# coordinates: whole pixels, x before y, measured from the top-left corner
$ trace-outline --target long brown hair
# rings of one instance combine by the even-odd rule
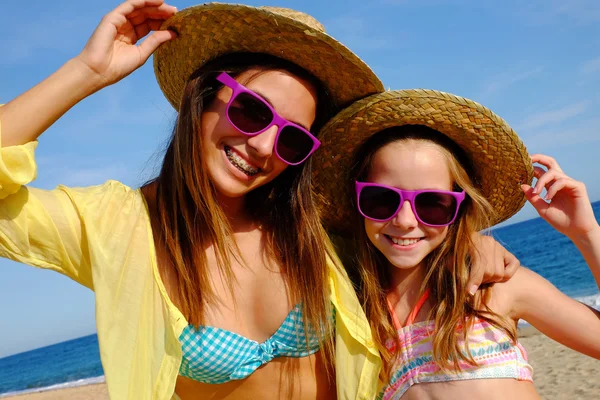
[[[187,320],[195,325],[202,324],[207,304],[217,300],[209,278],[206,252],[207,246],[213,246],[219,268],[228,277],[229,289],[233,290],[232,258],[243,262],[226,214],[216,199],[216,190],[208,175],[202,151],[201,119],[203,111],[214,100],[216,92],[223,86],[215,79],[219,72],[225,71],[234,77],[251,68],[261,71],[283,70],[312,83],[317,90],[317,116],[310,130],[315,134],[334,113],[333,103],[322,84],[305,70],[285,60],[263,54],[237,53],[222,57],[203,66],[190,77],[185,87],[176,122],[159,175],[153,182],[157,187],[156,201],[157,235],[165,252],[174,283],[176,302]],[[289,167],[272,181],[250,192],[245,198],[245,208],[260,224],[266,235],[267,252],[281,265],[292,302],[302,302],[305,330],[325,336],[331,329],[330,317],[331,311],[327,275],[328,238],[319,220],[316,206],[311,195],[311,159],[299,166]],[[332,347],[325,343],[327,366],[332,362]]]
[[[446,136],[429,127],[418,125],[405,125],[386,129],[372,136],[356,151],[352,168],[350,172],[351,182],[367,180],[374,157],[378,150],[391,143],[402,141],[419,141],[435,144],[445,157],[455,186],[454,190],[464,189],[467,195],[456,220],[449,228],[445,240],[424,259],[425,277],[421,287],[422,292],[429,288],[429,299],[434,304],[427,318],[435,321],[435,330],[433,338],[433,355],[436,362],[442,369],[460,371],[460,361],[473,365],[477,365],[470,352],[460,346],[458,340],[463,339],[468,347],[468,328],[474,317],[480,318],[505,331],[512,340],[516,342],[516,328],[505,318],[495,313],[487,306],[491,293],[491,286],[486,287],[475,297],[467,295],[467,286],[471,268],[471,256],[476,250],[471,235],[488,227],[494,211],[477,188],[476,176],[469,160],[460,147]],[[395,349],[399,348],[399,339],[387,306],[386,296],[391,284],[389,261],[375,248],[366,235],[364,228],[364,219],[356,210],[354,214],[356,230],[354,239],[357,250],[355,262],[351,264],[350,274],[357,283],[362,301],[383,361],[382,380],[386,383],[390,378],[396,355],[385,345],[392,339],[395,343]],[[354,200],[354,188],[350,187],[349,194]]]

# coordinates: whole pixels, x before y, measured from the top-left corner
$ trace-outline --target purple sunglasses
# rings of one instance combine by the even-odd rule
[[[437,227],[447,226],[453,223],[457,216],[460,205],[465,198],[465,191],[459,192],[432,190],[403,190],[388,186],[374,183],[355,181],[358,209],[362,216],[371,220],[383,222],[391,220],[397,215],[405,201],[409,201],[413,212],[417,220],[423,225]]]
[[[270,104],[257,94],[242,85],[226,73],[222,72],[218,75],[217,80],[232,89],[233,93],[227,105],[226,111],[227,117],[232,126],[246,136],[255,136],[260,134],[276,124],[278,129],[274,144],[275,153],[279,159],[290,165],[298,165],[305,161],[320,145],[320,141],[306,129],[285,119],[278,114]]]

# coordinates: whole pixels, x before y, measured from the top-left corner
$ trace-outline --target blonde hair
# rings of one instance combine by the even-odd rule
[[[493,215],[493,209],[477,188],[477,182],[470,162],[461,149],[446,136],[428,127],[417,125],[406,125],[387,129],[370,137],[355,153],[351,177],[351,182],[367,180],[373,159],[378,150],[391,143],[403,141],[418,141],[435,145],[445,157],[455,186],[454,190],[463,189],[467,194],[455,222],[448,227],[447,235],[443,242],[424,259],[426,273],[421,288],[422,293],[429,288],[429,299],[434,304],[427,318],[435,321],[435,332],[433,336],[433,356],[436,363],[444,370],[459,371],[461,360],[473,366],[477,365],[467,348],[469,327],[475,317],[480,318],[503,330],[516,342],[516,328],[507,319],[495,313],[488,307],[491,285],[484,287],[476,297],[468,295],[467,285],[471,269],[471,256],[477,251],[471,235],[488,227]],[[354,203],[356,226],[360,226],[355,235],[357,253],[350,274],[356,281],[361,299],[374,336],[383,359],[382,380],[386,383],[390,378],[397,354],[392,353],[385,344],[392,340],[399,349],[399,339],[387,306],[386,296],[390,285],[389,261],[375,248],[366,235],[364,228],[364,218],[360,216]],[[459,339],[465,340],[465,349],[459,345]]]
[[[226,214],[217,201],[216,190],[207,173],[206,162],[201,152],[202,144],[201,126],[202,112],[214,99],[216,93],[222,86],[215,78],[223,70],[235,76],[253,67],[260,71],[284,70],[312,83],[317,91],[317,114],[311,130],[316,133],[333,114],[333,104],[322,84],[303,69],[285,60],[262,54],[238,53],[222,57],[206,65],[192,75],[186,85],[173,134],[167,148],[160,174],[153,182],[157,185],[156,206],[153,211],[156,216],[157,235],[164,250],[168,271],[173,280],[175,302],[189,322],[197,326],[203,324],[206,304],[217,300],[209,278],[206,251],[209,245],[213,246],[218,266],[228,279],[229,289],[233,292],[232,258],[242,260]],[[266,232],[266,250],[281,266],[292,302],[303,304],[304,326],[307,340],[311,332],[321,337],[330,337],[333,330],[331,320],[332,311],[329,295],[327,257],[331,255],[327,234],[321,224],[315,202],[310,194],[311,180],[311,159],[299,166],[289,167],[272,181],[246,194],[245,208]],[[333,369],[333,344],[329,338],[322,347],[328,375]]]

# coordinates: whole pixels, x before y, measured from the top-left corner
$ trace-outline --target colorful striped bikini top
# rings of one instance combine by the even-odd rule
[[[461,371],[456,373],[441,370],[433,359],[432,335],[435,327],[434,321],[426,321],[414,323],[415,318],[428,297],[430,292],[426,291],[410,314],[404,327],[400,324],[393,307],[388,303],[400,341],[398,356],[390,382],[379,395],[379,399],[394,400],[400,399],[405,392],[412,386],[419,383],[444,382],[475,379],[511,378],[519,380],[532,381],[532,368],[528,362],[526,350],[519,344],[514,344],[506,333],[482,319],[476,318],[469,333],[469,351],[478,365],[472,366],[466,363],[460,363]],[[390,341],[387,348],[396,353],[395,342]],[[464,347],[464,341],[459,340],[459,346]]]
[[[190,324],[185,328],[179,338],[182,347],[183,357],[179,372],[180,375],[203,383],[214,384],[219,384],[248,377],[257,369],[277,357],[303,357],[316,353],[319,349],[325,337],[320,337],[314,332],[309,332],[307,341],[304,327],[302,309],[301,305],[296,305],[275,333],[265,341],[261,343],[224,329],[202,325],[198,330]]]

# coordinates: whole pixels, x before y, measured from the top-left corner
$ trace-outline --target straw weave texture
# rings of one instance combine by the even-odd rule
[[[173,107],[178,108],[185,83],[191,74],[202,65],[227,53],[244,52],[265,53],[288,60],[304,68],[323,82],[338,107],[348,105],[353,101],[384,90],[381,82],[366,64],[356,55],[340,43],[325,33],[321,24],[309,15],[289,9],[270,7],[260,8],[230,4],[209,3],[184,9],[163,23],[162,29],[171,29],[177,32],[179,38],[161,45],[154,55],[154,67],[159,86]]]
[[[370,136],[387,128],[410,124],[425,125],[446,135],[460,146],[472,160],[477,174],[475,181],[498,215],[493,224],[506,220],[517,212],[525,203],[525,198],[520,188],[520,183],[532,183],[533,173],[530,157],[522,141],[504,120],[485,107],[468,99],[433,90],[416,89],[393,91],[377,94],[356,102],[333,117],[318,135],[323,145],[314,155],[314,189],[321,202],[322,214],[325,226],[333,232],[342,233],[352,228],[349,224],[352,209],[347,188],[350,178],[347,174],[351,166],[353,152]]]

